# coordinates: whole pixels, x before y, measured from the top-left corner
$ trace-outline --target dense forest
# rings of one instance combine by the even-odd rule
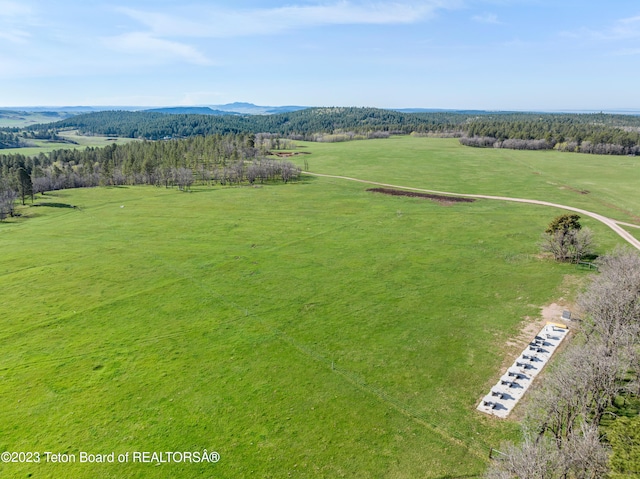
[[[631,116],[597,114],[599,115],[547,115],[525,119],[495,118],[484,118],[471,121],[464,127],[465,137],[459,141],[466,146],[507,148],[514,149],[558,149],[562,151],[602,154],[640,154],[640,118]]]
[[[36,194],[61,189],[105,185],[144,184],[168,187],[177,187],[182,190],[188,190],[194,182],[223,185],[264,183],[278,181],[287,182],[298,177],[301,170],[289,161],[269,159],[270,150],[291,146],[287,141],[270,135],[231,134],[227,135],[196,136],[185,139],[166,141],[142,141],[119,145],[113,144],[104,148],[62,149],[32,157],[17,154],[0,156],[0,220],[14,214],[15,200],[19,198],[22,202]]]
[[[79,115],[56,123],[29,126],[22,135],[27,136],[33,132],[67,129],[77,129],[86,135],[106,135],[154,140],[218,134],[267,133],[276,134],[286,138],[315,141],[343,141],[352,139],[378,137],[393,134],[410,134],[461,137],[461,143],[467,146],[521,149],[557,149],[563,151],[606,154],[640,154],[640,116],[597,114],[557,114],[489,112],[442,112],[408,113],[371,108],[336,108],[314,108],[272,115],[214,115],[170,114],[155,112],[106,111]]]
[[[21,140],[19,134],[8,131],[0,131],[0,149],[13,148],[19,148],[25,145]]]
[[[405,114],[393,111],[368,108],[311,108],[309,109],[273,115],[229,115],[225,116],[180,114],[172,115],[156,112],[141,112],[109,111],[80,115],[70,119],[47,125],[35,125],[28,128],[32,130],[55,128],[62,129],[77,129],[84,134],[108,135],[155,140],[167,137],[187,137],[197,135],[205,135],[235,133],[257,133],[266,132],[299,139],[313,139],[313,134],[331,134],[337,132],[351,131],[357,133],[365,133],[373,131],[391,131],[399,133],[410,133],[414,131],[441,131],[454,130],[456,125],[464,121],[467,117],[449,113],[415,114]]]

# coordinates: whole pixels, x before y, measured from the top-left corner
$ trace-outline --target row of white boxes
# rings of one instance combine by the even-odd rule
[[[569,332],[564,324],[548,323],[527,347],[492,389],[489,394],[485,396],[477,407],[479,411],[502,418],[506,418],[529,387],[534,379],[551,357],[553,353]]]

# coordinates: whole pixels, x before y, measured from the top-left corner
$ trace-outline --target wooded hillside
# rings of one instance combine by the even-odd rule
[[[559,149],[563,151],[608,154],[640,154],[640,117],[631,115],[593,114],[567,114],[459,112],[400,113],[396,111],[371,108],[334,107],[329,108],[314,108],[272,115],[229,115],[225,116],[182,114],[170,114],[155,112],[107,111],[80,115],[55,123],[31,126],[28,130],[77,129],[84,134],[106,135],[154,140],[165,138],[186,137],[201,135],[252,133],[271,133],[294,139],[327,140],[326,135],[343,135],[332,137],[330,141],[348,140],[358,135],[366,138],[376,134],[426,134],[461,137],[464,145],[468,146],[525,149]]]

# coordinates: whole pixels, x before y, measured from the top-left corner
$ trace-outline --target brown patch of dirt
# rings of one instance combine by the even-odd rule
[[[534,318],[527,316],[523,319],[523,323],[522,328],[518,336],[507,341],[506,344],[509,347],[513,347],[517,348],[519,354],[522,350],[548,322],[552,322],[564,324],[571,328],[571,323],[561,319],[563,310],[568,310],[572,311],[573,307],[566,304],[561,297],[558,303],[554,303],[541,307],[540,317]],[[510,360],[509,365],[514,361]]]
[[[402,196],[422,198],[432,200],[442,205],[452,205],[458,203],[471,203],[476,200],[472,198],[469,198],[450,196],[430,194],[411,191],[382,188],[372,188],[365,190],[370,192],[379,193],[395,196]]]
[[[286,158],[294,156],[312,154],[309,152],[271,152],[269,151],[265,153],[268,155],[272,155],[277,156],[282,158]]]
[[[566,306],[555,303],[550,304],[541,308],[541,314],[545,322],[553,322],[566,323],[561,319],[562,313],[565,309],[569,309]]]

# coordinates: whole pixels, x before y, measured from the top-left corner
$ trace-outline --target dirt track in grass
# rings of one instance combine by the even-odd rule
[[[620,225],[635,227],[640,226],[618,221],[590,211],[575,207],[538,200],[488,195],[454,193],[382,183],[344,176],[315,173],[304,171],[301,173],[313,176],[346,180],[379,186],[410,191],[440,195],[449,195],[470,198],[496,200],[541,205],[580,213],[595,219],[606,225],[636,249],[640,250],[640,241],[625,230]]]

